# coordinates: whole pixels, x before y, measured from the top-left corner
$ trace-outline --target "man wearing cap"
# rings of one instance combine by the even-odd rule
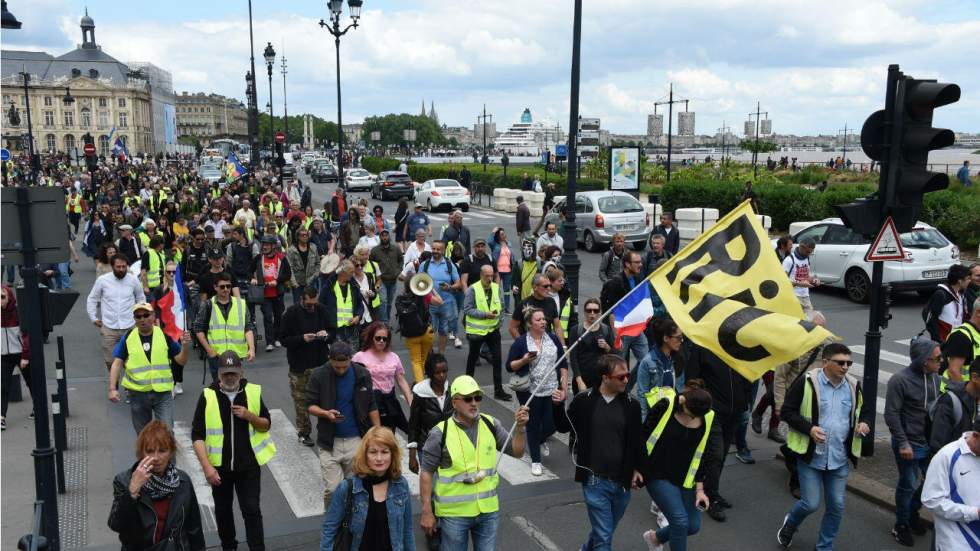
[[[142,256],[144,248],[139,240],[133,236],[133,226],[129,224],[124,224],[117,226],[120,232],[120,236],[115,242],[118,253],[125,255],[130,265],[140,260]]]
[[[405,227],[406,229],[405,239],[407,240],[409,235],[417,235],[417,231],[421,229],[425,231],[427,236],[432,236],[431,226],[431,222],[429,218],[422,210],[422,204],[416,203],[414,208],[414,212],[408,216]]]
[[[222,549],[228,550],[237,549],[235,521],[233,510],[234,496],[237,492],[249,550],[263,551],[265,547],[262,515],[260,506],[261,467],[276,454],[276,448],[270,437],[271,417],[262,397],[261,386],[244,380],[241,358],[232,351],[226,351],[218,359],[218,379],[202,391],[195,410],[191,430],[194,451],[212,491],[215,519]]]
[[[404,256],[404,261],[402,271],[402,277],[407,278],[418,271],[421,256],[425,252],[432,252],[432,247],[426,240],[426,231],[423,229],[419,229],[414,232],[415,240],[408,244]]]
[[[481,275],[481,268],[486,265],[491,266],[493,273],[493,280],[499,284],[500,279],[497,270],[497,266],[490,254],[488,250],[486,240],[482,238],[477,238],[473,243],[473,248],[471,253],[465,256],[459,265],[459,270],[464,290],[480,279]]]
[[[275,339],[284,309],[284,298],[286,283],[290,280],[292,273],[288,262],[283,254],[277,248],[278,239],[274,236],[264,235],[261,239],[261,254],[253,259],[251,286],[262,284],[264,291],[264,299],[262,303],[262,312],[267,345],[266,352],[271,351],[275,348],[281,347],[281,343]]]
[[[202,303],[213,298],[216,294],[214,278],[219,274],[226,272],[226,267],[224,251],[219,247],[207,248],[207,260],[208,264],[207,269],[199,274],[196,279],[199,293],[198,300]],[[240,291],[233,277],[232,278],[232,295],[236,297],[241,297]]]
[[[428,536],[434,535],[438,527],[441,532],[441,549],[453,550],[466,548],[468,540],[472,537],[474,551],[490,551],[495,549],[497,527],[499,523],[497,489],[499,478],[496,468],[497,451],[501,451],[508,436],[508,428],[492,416],[480,413],[480,404],[484,396],[479,385],[471,376],[463,375],[455,379],[450,387],[453,415],[432,428],[423,446],[420,464],[420,496],[422,507],[420,526]],[[525,427],[529,415],[527,406],[520,406],[515,413],[516,427],[508,454],[518,458],[523,455],[525,447]]]
[[[373,426],[380,426],[380,418],[375,400],[370,372],[362,364],[350,362],[354,352],[350,345],[344,342],[335,342],[330,350],[328,363],[313,370],[306,387],[306,401],[309,413],[317,418],[317,436],[318,454],[325,486],[324,497],[325,510],[329,509],[331,495],[341,481],[352,473],[354,457],[364,433]]]
[[[186,364],[191,336],[185,330],[179,344],[170,339],[157,324],[153,306],[143,301],[132,308],[136,326],[120,338],[113,353],[114,359],[110,370],[108,397],[114,404],[120,401],[120,395],[117,389],[120,373],[124,373],[121,385],[128,390],[131,409],[132,422],[137,434],[154,418],[164,422],[173,429],[173,391],[174,383],[170,365],[171,360],[181,365]]]
[[[378,267],[382,286],[380,316],[381,321],[388,322],[390,315],[390,310],[395,298],[398,277],[402,269],[404,256],[400,249],[391,242],[391,231],[385,227],[380,234],[380,244],[371,249],[369,256],[370,262]]]

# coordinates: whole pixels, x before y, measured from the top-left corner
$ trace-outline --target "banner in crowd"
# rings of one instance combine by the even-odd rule
[[[769,241],[767,234],[747,202],[743,202],[651,274],[650,280],[672,318],[689,339],[712,352],[750,381],[760,378],[765,372],[802,355],[831,335],[828,331],[803,319],[803,311]]]

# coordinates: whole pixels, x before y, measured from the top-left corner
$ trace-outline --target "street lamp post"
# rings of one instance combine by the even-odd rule
[[[248,84],[247,93],[247,98],[250,98],[249,105],[249,126],[250,160],[250,170],[254,170],[258,163],[258,155],[257,146],[259,141],[258,134],[258,115],[257,98],[254,77],[256,75],[254,55],[254,44],[252,22],[252,5],[251,0],[248,1],[249,15],[250,62],[251,66],[250,72],[246,73],[246,79]]]
[[[269,85],[269,113],[270,117],[269,136],[270,149],[274,143],[273,132],[274,134],[274,119],[272,101],[272,78],[273,66],[276,53],[269,41],[263,53],[267,66]]]
[[[357,29],[363,0],[348,0],[349,11],[352,22],[342,29],[340,23],[343,7],[343,0],[329,0],[330,22],[328,23],[321,19],[319,25],[326,28],[335,39],[336,59],[337,116],[338,148],[337,158],[338,180],[338,187],[345,186],[343,155],[344,134],[342,124],[341,82],[340,77],[340,38],[353,28]]]
[[[567,178],[566,204],[566,216],[562,228],[564,243],[564,253],[561,260],[566,270],[566,278],[573,302],[572,317],[569,323],[574,324],[577,319],[577,308],[579,292],[579,274],[581,263],[576,252],[576,215],[575,210],[576,200],[577,174],[575,170],[569,170]],[[582,0],[574,0],[573,37],[570,88],[569,129],[577,128],[579,113],[580,55],[581,43]],[[568,159],[577,159],[577,148],[578,132],[570,132],[568,140]]]
[[[285,140],[283,146],[284,151],[288,151],[289,140],[288,127],[288,113],[286,89],[287,61],[284,55],[284,50],[283,52],[283,56],[281,60],[281,69],[283,80],[284,108],[284,119],[283,117]]]
[[[75,98],[70,94],[70,88],[66,86],[66,94],[62,100],[66,110],[72,108],[75,102]],[[69,152],[66,145],[66,153],[69,153],[78,165],[77,144],[75,144],[73,139],[73,151]]]

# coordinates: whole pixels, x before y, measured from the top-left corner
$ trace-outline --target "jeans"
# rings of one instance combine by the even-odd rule
[[[481,349],[485,343],[489,350],[491,359],[492,378],[495,391],[503,391],[501,368],[501,336],[498,328],[486,335],[473,335],[467,334],[468,348],[466,367],[466,374],[472,376],[475,374],[475,367],[480,355]]]
[[[740,421],[735,434],[735,443],[737,451],[747,450],[748,446],[746,438],[751,415],[750,409],[745,409],[739,417]],[[751,404],[753,403],[758,392],[759,384],[759,380],[752,382],[750,398],[747,408],[751,408]]]
[[[379,316],[380,320],[387,323],[390,318],[390,310],[393,304],[396,295],[397,281],[387,282],[381,281],[380,295],[381,301]]]
[[[895,492],[896,514],[896,524],[908,526],[912,517],[917,515],[921,505],[922,482],[929,465],[929,448],[913,446],[913,459],[909,460],[901,459],[897,443],[893,439],[892,446],[895,457],[899,477]]]
[[[58,273],[53,275],[50,281],[52,289],[61,290],[66,290],[71,288],[69,269],[69,262],[57,263]]]
[[[274,344],[278,339],[278,330],[284,310],[284,298],[281,296],[272,298],[268,297],[263,301],[262,306],[263,323],[266,337],[266,345]]]
[[[463,305],[464,305],[465,295],[463,291],[453,291],[453,295],[455,300],[456,314],[450,325],[450,333],[454,334],[454,335],[458,333],[458,327],[459,321],[462,317]]]
[[[137,434],[154,418],[167,424],[169,428],[173,431],[174,419],[174,404],[173,397],[170,391],[162,392],[141,392],[129,391],[132,423]]]
[[[501,295],[503,299],[503,304],[505,311],[510,311],[510,306],[512,290],[512,272],[507,272],[505,273],[500,273],[502,291]]]
[[[482,513],[474,517],[442,517],[438,518],[441,535],[440,551],[457,551],[467,549],[470,538],[473,544],[472,551],[496,551],[496,535],[499,522],[499,515],[497,511],[491,513]]]
[[[259,466],[242,471],[230,471],[223,467],[216,467],[222,483],[211,487],[214,504],[214,513],[221,545],[223,550],[237,550],[236,530],[233,509],[234,494],[237,494],[246,532],[246,539],[250,551],[264,551],[265,547],[262,517],[260,506],[261,470]]]
[[[659,479],[648,482],[646,487],[649,495],[667,518],[670,526],[656,530],[656,539],[662,543],[669,543],[670,551],[686,551],[688,537],[697,533],[700,529],[701,523],[699,511],[695,507],[696,490],[679,487],[666,480]]]
[[[637,374],[636,370],[638,365],[649,352],[649,348],[648,341],[645,334],[642,333],[637,336],[625,336],[621,337],[622,347],[620,354],[625,360],[628,366],[631,352],[636,359],[636,365],[631,369],[629,382],[627,388],[627,393],[631,392],[636,383]],[[642,396],[637,399],[643,399]]]
[[[451,294],[444,296],[445,302],[440,306],[430,304],[429,309],[433,330],[440,335],[447,335],[452,332],[456,326],[457,311],[456,307],[455,300]]]
[[[552,402],[550,396],[534,396],[529,403],[529,418],[526,429],[526,441],[532,463],[541,463],[540,447],[555,431]],[[531,397],[529,392],[517,392],[518,399],[522,405]]]
[[[817,543],[815,547],[816,551],[828,551],[833,549],[833,542],[838,532],[844,509],[846,482],[850,467],[846,464],[834,470],[818,470],[803,461],[798,461],[797,465],[800,482],[801,499],[795,503],[789,512],[787,522],[794,527],[799,527],[808,515],[815,512],[819,508],[822,492],[826,502],[824,515],[821,524]]]
[[[301,305],[304,292],[305,286],[299,286],[292,289],[291,288],[292,302],[293,305]]]
[[[583,493],[591,526],[591,530],[588,541],[581,547],[582,551],[611,551],[614,532],[630,501],[630,490],[626,489],[620,484],[609,479],[590,475],[583,484]]]

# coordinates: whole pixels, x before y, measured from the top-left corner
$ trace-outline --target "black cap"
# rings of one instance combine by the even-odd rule
[[[207,257],[210,259],[215,259],[224,258],[225,255],[221,248],[210,248],[207,253]]]

